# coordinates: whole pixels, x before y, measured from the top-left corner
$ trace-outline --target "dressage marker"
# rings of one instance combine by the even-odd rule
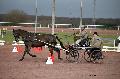
[[[46,63],[47,64],[53,64],[54,60],[54,55],[51,56],[51,53],[49,53],[48,59]]]
[[[51,57],[48,57],[48,59],[46,63],[47,64],[53,64]]]
[[[21,47],[25,45],[23,41],[19,41],[17,44],[16,41],[15,42],[14,40],[12,45],[14,46],[12,52],[15,52],[20,54],[20,53],[24,52],[23,48]],[[42,49],[41,47],[36,47],[32,48],[32,51],[35,53],[39,53],[43,50]]]
[[[18,52],[18,51],[17,47],[14,47],[12,51],[14,53]]]
[[[24,42],[23,41],[19,41],[17,44],[16,41],[15,42],[14,40],[12,45],[14,46],[12,52],[17,53],[22,53],[23,52],[23,48],[20,46],[24,45]]]

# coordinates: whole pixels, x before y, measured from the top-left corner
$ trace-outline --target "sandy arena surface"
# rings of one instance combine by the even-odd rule
[[[47,50],[49,49],[43,49],[43,51],[39,53],[34,53],[34,51],[32,51],[30,52],[37,55],[37,57],[35,58],[33,58],[28,55],[26,55],[24,60],[22,61],[18,61],[22,56],[23,52],[24,51],[22,51],[18,53],[14,53],[12,52],[13,46],[11,45],[7,45],[5,44],[4,46],[0,46],[0,79],[120,79],[120,53],[112,52],[103,52],[103,53],[105,56],[104,60],[102,64],[95,64],[86,62],[83,58],[81,58],[78,60],[81,62],[77,63],[70,63],[66,61],[65,56],[65,52],[63,51],[61,51],[61,57],[64,59],[61,61],[57,59],[57,53],[55,52],[54,51],[55,61],[53,65],[46,65],[46,60],[48,56],[49,51]],[[92,32],[96,31],[100,34],[116,34],[120,35],[120,31],[112,30],[88,30],[88,32]],[[65,29],[61,28],[59,29],[55,29],[55,32],[72,32],[73,34],[73,30],[71,29]],[[51,30],[49,29],[45,29],[41,28],[43,29],[37,29],[37,32],[47,32],[51,33]],[[24,27],[26,28],[22,27],[20,29],[24,29],[28,31],[34,31],[34,28]],[[7,26],[8,30],[12,30],[13,28]],[[81,52],[81,57],[82,57],[83,54]],[[18,28],[13,27],[15,28],[14,29],[18,29]],[[23,46],[22,48],[24,48]]]
[[[0,79],[120,79],[120,53],[112,52],[104,52],[105,58],[102,64],[95,64],[86,62],[83,58],[80,58],[81,62],[77,63],[71,63],[67,62],[65,58],[65,54],[64,51],[61,51],[61,57],[64,59],[61,61],[57,59],[57,55],[54,51],[55,61],[53,65],[46,65],[45,63],[48,56],[49,50],[44,48],[42,52],[38,53],[33,53],[33,51],[30,52],[37,55],[37,57],[35,58],[33,58],[28,55],[26,55],[24,60],[22,61],[18,61],[21,57],[22,56],[22,52],[20,53],[14,53],[12,52],[13,46],[11,45],[6,45],[4,46],[0,46]],[[81,54],[82,56],[82,53]]]

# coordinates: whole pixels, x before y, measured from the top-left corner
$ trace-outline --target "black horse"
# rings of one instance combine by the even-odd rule
[[[53,54],[53,50],[57,52],[58,54],[58,59],[62,60],[60,59],[62,59],[60,56],[60,49],[55,47],[55,46],[57,43],[56,39],[57,40],[59,41],[62,48],[65,49],[66,49],[63,45],[63,44],[58,37],[58,36],[50,34],[41,34],[28,32],[24,30],[19,29],[15,30],[13,28],[13,34],[15,38],[15,41],[18,42],[21,36],[22,40],[23,41],[24,41],[25,46],[25,50],[23,55],[21,59],[19,60],[22,61],[23,60],[25,55],[26,55],[26,53],[33,57],[36,57],[36,55],[33,55],[30,53],[29,52],[32,46],[33,47],[41,47],[47,45],[51,54],[52,57]]]

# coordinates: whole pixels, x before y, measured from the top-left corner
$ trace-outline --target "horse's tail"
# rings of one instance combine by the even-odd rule
[[[66,49],[64,46],[62,42],[58,37],[58,36],[55,35],[56,39],[60,42],[61,47],[64,49]]]

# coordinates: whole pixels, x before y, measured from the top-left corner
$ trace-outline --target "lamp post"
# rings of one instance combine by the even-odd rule
[[[83,9],[82,0],[80,0],[80,22],[79,29],[80,29],[82,25],[82,21]],[[81,30],[80,31],[81,33]]]
[[[37,28],[36,30],[37,24],[37,0],[36,0],[35,5],[35,34],[37,30]]]
[[[96,14],[96,0],[94,0],[93,5],[93,25],[97,24],[96,23],[96,16],[95,18]]]
[[[52,34],[54,34],[54,30],[55,20],[55,0],[52,0]]]

